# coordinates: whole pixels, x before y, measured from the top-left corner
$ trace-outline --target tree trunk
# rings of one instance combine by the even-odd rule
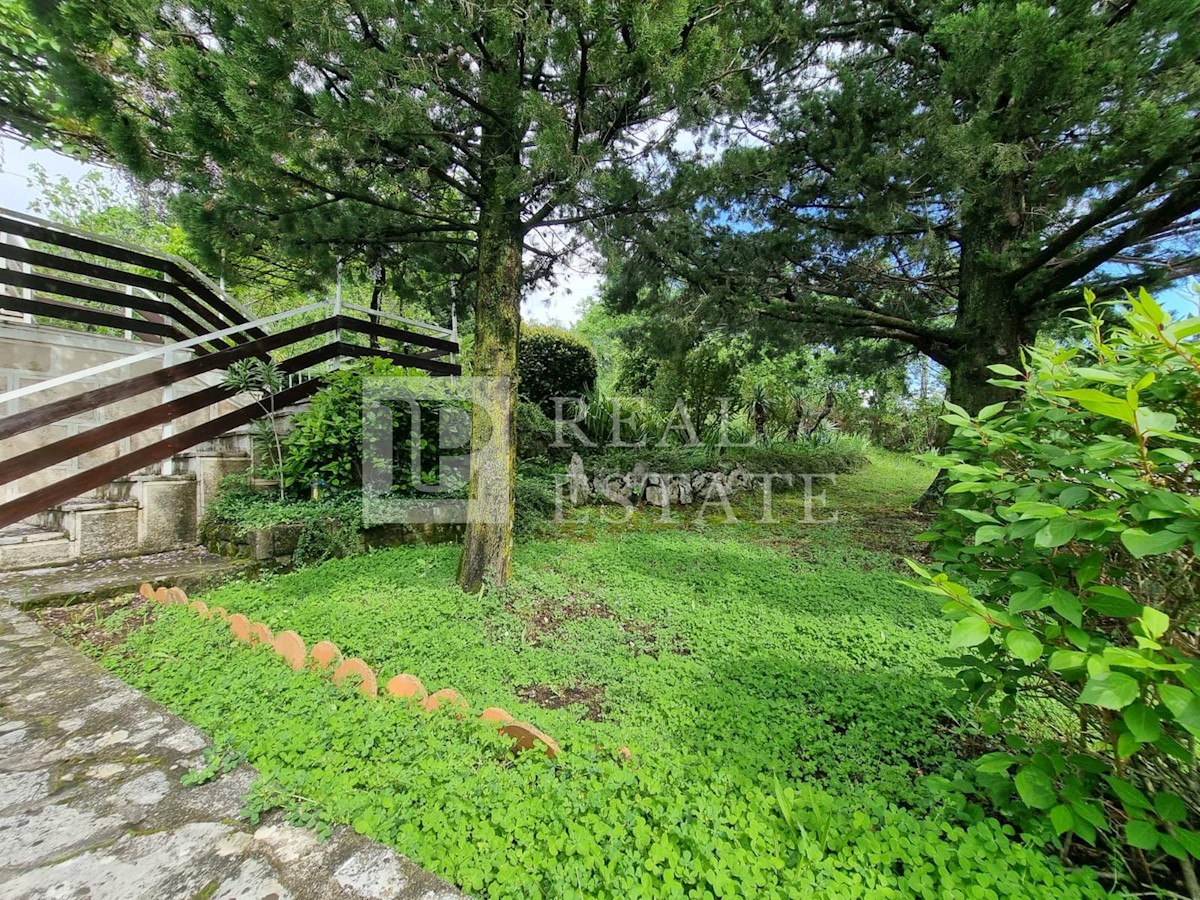
[[[984,219],[965,220],[961,251],[959,294],[955,328],[959,340],[950,359],[948,399],[973,414],[986,405],[1014,398],[1013,391],[987,383],[995,376],[987,366],[1002,363],[1019,367],[1021,349],[1031,343],[1037,334],[1029,327],[1019,298],[1000,263],[1019,230],[1018,203],[1010,196],[1016,190],[1002,180],[1000,193],[1007,201],[1001,206],[976,213]]]
[[[514,436],[523,237],[518,179],[521,141],[519,73],[511,61],[507,67],[484,75],[483,98],[486,105],[502,113],[500,122],[486,118],[481,140],[481,176],[474,345],[471,373],[476,379],[472,394],[471,451],[467,524],[458,576],[460,587],[472,594],[487,583],[502,587],[510,575],[516,451]]]
[[[373,288],[370,303],[371,314],[368,316],[372,324],[378,325],[382,319],[378,314],[382,308],[382,295],[386,279],[386,272],[381,263],[374,271]],[[378,349],[380,345],[378,335],[372,334],[369,337],[369,348]]]
[[[957,341],[947,364],[949,379],[947,400],[974,414],[987,405],[1014,399],[1014,391],[988,383],[995,375],[987,367],[1001,363],[1019,367],[1021,348],[1032,344],[1037,332],[1030,326],[1019,299],[997,264],[1016,232],[1011,215],[1000,210],[992,210],[993,223],[964,225],[960,267],[960,280],[955,329]],[[940,505],[947,485],[940,473],[915,505],[920,511],[931,511]],[[943,447],[953,432],[952,427],[942,422],[938,429],[937,444]]]

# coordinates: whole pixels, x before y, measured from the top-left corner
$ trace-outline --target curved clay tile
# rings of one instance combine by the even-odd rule
[[[337,645],[329,641],[321,641],[314,645],[310,653],[310,659],[319,669],[327,669],[338,664],[343,656]]]
[[[413,675],[407,674],[399,674],[390,679],[387,683],[385,689],[389,695],[401,698],[422,701],[427,697],[427,692],[421,681]]]
[[[498,707],[490,707],[482,711],[479,718],[484,721],[506,724],[513,722],[514,718],[509,713],[503,709]]]
[[[560,751],[559,747],[553,739],[530,724],[522,722],[513,722],[500,728],[499,733],[514,739],[513,751],[519,753],[531,749],[539,742],[545,746],[546,755],[551,759],[555,758]]]
[[[304,667],[306,656],[306,648],[303,640],[295,631],[285,630],[275,637],[273,646],[276,653],[285,659],[293,671],[297,671]]]
[[[232,635],[238,640],[247,643],[251,643],[251,626],[247,617],[240,613],[236,613],[228,617],[228,622]]]
[[[199,614],[203,618],[207,619],[211,616],[207,606],[203,601],[195,600],[189,604],[190,608]]]
[[[377,696],[377,682],[374,673],[364,661],[358,658],[351,658],[343,662],[334,673],[333,682],[340,686],[349,675],[357,675],[361,679],[358,690],[365,695],[372,697]]]
[[[251,643],[259,642],[268,646],[273,646],[274,642],[274,637],[268,626],[260,622],[251,625],[250,633],[252,638]]]
[[[427,697],[421,704],[426,711],[437,711],[443,704],[453,706],[463,709],[468,709],[468,704],[454,689],[444,688]]]

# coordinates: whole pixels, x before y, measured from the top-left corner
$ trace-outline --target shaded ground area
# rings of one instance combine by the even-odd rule
[[[956,739],[941,716],[947,689],[939,681],[948,625],[931,596],[904,586],[897,576],[923,525],[907,508],[931,478],[929,469],[883,454],[869,470],[830,483],[826,505],[794,492],[775,496],[773,521],[765,521],[750,491],[737,498],[735,522],[680,514],[669,524],[652,509],[608,525],[567,526],[518,545],[509,588],[465,596],[454,583],[459,551],[452,547],[401,548],[337,560],[255,581],[238,579],[204,595],[205,602],[299,634],[309,645],[326,639],[372,666],[383,681],[401,672],[418,676],[430,691],[452,687],[476,713],[495,705],[547,732],[563,749],[555,759],[521,753],[475,715],[429,713],[397,699],[368,700],[312,671],[293,672],[273,653],[237,643],[226,627],[180,606],[162,607],[151,624],[101,654],[101,663],[249,759],[266,776],[254,793],[299,819],[351,826],[482,898],[627,898],[689,895],[762,898],[980,896],[1065,900],[1102,891],[1090,873],[1065,873],[1056,859],[1019,840],[998,820],[972,821],[930,795],[924,776],[954,777],[963,765]],[[129,624],[114,610],[113,632]]]
[[[242,800],[257,774],[246,764],[194,788],[180,783],[185,773],[203,767],[208,739],[199,731],[113,677],[16,611],[0,604],[0,897],[177,898],[415,898],[449,900],[463,895],[394,852],[345,828],[335,828],[329,841],[319,842],[315,833],[267,815],[254,828],[237,819]]]
[[[135,593],[105,599],[82,602],[73,605],[32,609],[30,613],[38,623],[85,651],[103,651],[120,646],[132,631],[153,622],[158,605]]]
[[[549,685],[532,684],[515,687],[514,692],[521,700],[533,703],[545,709],[562,709],[578,704],[587,709],[582,718],[597,722],[603,720],[604,698],[604,687],[600,685],[570,685],[563,687],[556,687]]]

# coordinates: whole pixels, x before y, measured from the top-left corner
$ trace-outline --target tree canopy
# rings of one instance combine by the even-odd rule
[[[477,446],[496,428],[511,435],[521,286],[548,273],[559,255],[532,238],[534,231],[574,225],[644,207],[678,130],[736,105],[743,81],[734,77],[752,65],[744,48],[758,46],[765,19],[757,6],[690,0],[530,3],[495,0],[395,5],[382,0],[213,2],[164,6],[160,3],[65,0],[36,10],[51,43],[46,51],[51,77],[111,153],[144,179],[167,179],[177,186],[176,208],[200,251],[286,260],[308,272],[331,271],[336,260],[359,258],[374,266],[420,256],[432,270],[473,283],[475,322],[473,373],[513,383],[476,396]],[[468,526],[462,578],[468,589],[507,578],[511,540],[513,457],[506,465],[472,466],[471,505],[481,519]]]
[[[505,192],[520,200],[522,237],[539,228],[577,223],[640,203],[655,153],[669,147],[678,126],[705,119],[726,103],[739,60],[716,26],[733,15],[718,5],[686,2],[529,4],[456,2],[429,4],[279,2],[183,4],[67,2],[38,10],[59,51],[47,50],[53,77],[114,156],[144,179],[170,179],[178,189],[177,210],[213,265],[220,250],[261,251],[329,273],[336,258],[429,255],[434,268],[473,275],[476,231],[491,154],[483,145],[489,126],[510,128],[514,143]],[[529,240],[528,279],[546,276],[557,255]],[[500,71],[511,74],[513,96],[501,96],[488,86]]]
[[[723,124],[714,155],[681,169],[672,188],[695,202],[686,214],[649,216],[625,233],[608,232],[618,308],[688,309],[710,321],[763,318],[816,340],[868,337],[911,347],[950,368],[951,398],[973,410],[997,397],[986,383],[988,363],[1014,362],[1019,348],[1067,309],[1081,305],[1083,283],[1103,297],[1199,272],[1200,123],[1195,114],[1200,93],[1200,5],[1192,0],[1131,0],[1127,2],[982,0],[968,3],[825,0],[796,14],[791,48],[754,72],[755,103]]]

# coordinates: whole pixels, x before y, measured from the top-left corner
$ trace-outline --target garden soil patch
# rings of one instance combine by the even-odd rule
[[[140,595],[112,598],[94,603],[39,609],[30,612],[40,624],[73,645],[91,647],[101,651],[110,650],[123,644],[131,632],[153,622],[156,615],[155,605]]]

